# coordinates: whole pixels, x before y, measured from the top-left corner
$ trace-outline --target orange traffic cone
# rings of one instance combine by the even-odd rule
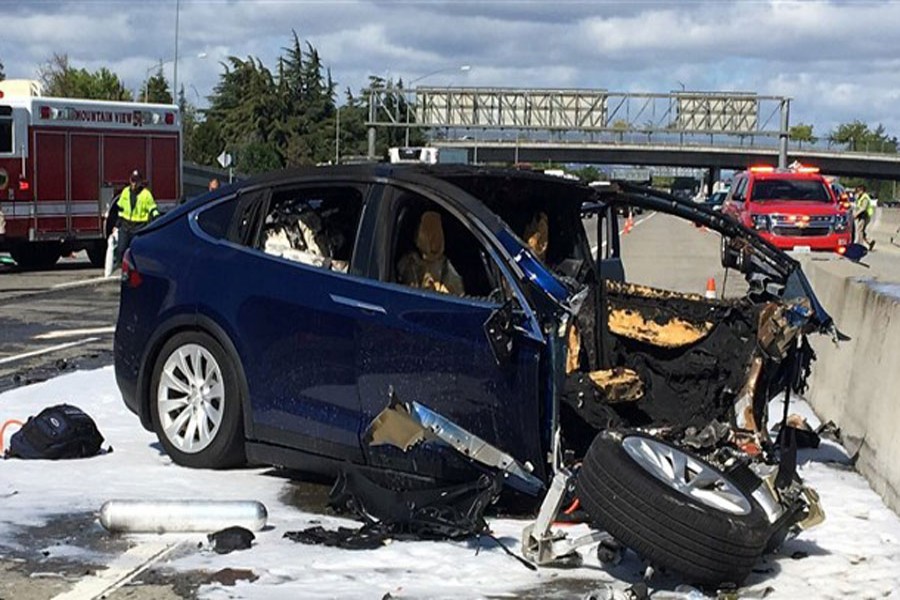
[[[715,279],[711,277],[712,278],[708,278],[706,287],[705,298],[710,299],[717,299],[716,284]]]

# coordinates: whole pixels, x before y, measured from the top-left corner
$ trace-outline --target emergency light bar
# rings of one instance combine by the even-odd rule
[[[768,165],[758,165],[756,166],[752,166],[748,169],[752,172],[775,172],[775,167]]]

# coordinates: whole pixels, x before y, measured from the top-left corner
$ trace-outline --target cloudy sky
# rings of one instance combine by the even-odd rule
[[[892,136],[900,133],[900,1],[639,0],[623,1],[587,0],[191,0],[91,0],[76,2],[57,0],[0,0],[0,56],[8,78],[34,78],[39,66],[55,53],[67,53],[73,66],[94,69],[105,66],[117,73],[131,89],[138,89],[152,65],[163,59],[170,82],[176,43],[176,11],[179,17],[178,78],[192,102],[209,93],[222,70],[220,62],[229,55],[257,57],[270,68],[294,31],[316,48],[341,88],[361,89],[371,74],[410,82],[427,74],[420,84],[499,87],[602,88],[620,92],[689,90],[745,91],[793,97],[791,123],[813,123],[815,135],[824,135],[839,123],[858,119],[870,124],[883,123]]]

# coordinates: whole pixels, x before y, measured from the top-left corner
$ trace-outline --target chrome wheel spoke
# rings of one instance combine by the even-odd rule
[[[190,451],[194,449],[197,430],[197,419],[193,412],[189,412],[190,417],[187,422],[183,439],[184,441],[185,450]]]
[[[165,385],[168,388],[173,389],[185,395],[189,395],[191,391],[190,385],[175,376],[172,370],[167,369],[163,373],[161,383],[161,385]]]
[[[176,354],[176,364],[181,373],[189,381],[189,385],[193,385],[193,371],[187,359],[187,354],[183,349],[179,349]]]
[[[210,386],[209,390],[203,396],[208,400],[216,400],[220,402],[224,399],[224,385],[219,381],[214,381]]]
[[[191,408],[185,407],[170,423],[165,429],[166,432],[169,438],[174,441],[183,438],[181,431],[184,427],[191,417]]]

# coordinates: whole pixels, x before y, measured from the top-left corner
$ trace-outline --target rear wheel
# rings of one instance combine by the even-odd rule
[[[763,510],[750,496],[723,473],[700,458],[666,442],[645,434],[605,432],[597,436],[587,454],[578,476],[577,493],[582,505],[597,525],[656,565],[679,572],[695,584],[716,586],[727,583],[741,584],[764,553],[769,538],[770,526]]]
[[[164,345],[156,360],[151,381],[150,411],[154,428],[161,443],[175,462],[187,466],[203,468],[226,468],[242,465],[245,461],[242,416],[242,389],[234,360],[215,339],[205,333],[193,331],[176,334]]]
[[[107,249],[107,243],[104,239],[93,243],[86,248],[86,252],[92,266],[102,268],[105,266],[105,262]]]
[[[61,244],[54,242],[33,242],[16,245],[10,251],[10,255],[20,267],[25,270],[32,270],[45,269],[51,267],[56,264],[62,253],[62,248]]]

